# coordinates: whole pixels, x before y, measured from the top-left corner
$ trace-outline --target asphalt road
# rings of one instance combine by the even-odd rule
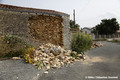
[[[66,66],[68,67],[64,67],[57,69],[52,69],[47,72],[49,73],[44,73],[44,71],[42,70],[38,71],[34,66],[30,64],[27,64],[23,61],[25,60],[10,60],[0,61],[0,80],[120,80],[120,44],[116,43],[102,42],[106,46],[100,48],[92,49],[86,52],[87,56],[87,60],[78,62],[76,62],[73,64]]]
[[[32,64],[24,63],[26,62],[22,59],[20,60],[8,60],[0,61],[0,80],[38,80],[38,76],[42,74],[43,74],[44,71],[42,70],[38,71]]]

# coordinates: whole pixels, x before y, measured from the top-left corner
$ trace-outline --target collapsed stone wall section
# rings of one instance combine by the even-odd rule
[[[39,40],[40,45],[41,44],[46,43],[51,43],[57,45],[63,46],[64,45],[63,42],[63,33],[62,29],[63,29],[62,23],[63,19],[59,16],[55,16],[43,15],[35,15],[37,16],[33,16],[29,18],[29,26],[31,35],[31,37],[32,35],[35,40]]]

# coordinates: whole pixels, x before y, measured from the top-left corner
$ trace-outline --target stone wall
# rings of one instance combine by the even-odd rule
[[[28,24],[28,20],[31,15],[32,15],[34,14],[22,13],[18,12],[6,11],[0,10],[0,36],[9,35],[17,35],[26,39],[30,41],[27,42],[31,44],[31,45],[35,45],[37,47],[38,46],[38,42],[35,41],[31,38],[33,37],[29,35],[30,33],[30,31],[28,27],[27,28]]]
[[[31,44],[36,46],[40,44],[37,43],[48,43],[48,42],[52,43],[56,45],[64,46],[64,48],[69,49],[70,49],[70,38],[69,27],[68,29],[69,25],[69,17],[65,16],[58,16],[48,15],[44,15],[32,13],[18,12],[6,11],[0,10],[0,36],[5,35],[17,35],[25,38],[29,40],[29,44],[30,42]]]
[[[29,15],[24,13],[13,12],[9,11],[4,11],[0,10],[0,36],[3,35],[11,35],[9,34],[14,35],[18,35],[22,37],[22,36],[27,37],[28,31],[29,31],[27,27],[28,19]]]

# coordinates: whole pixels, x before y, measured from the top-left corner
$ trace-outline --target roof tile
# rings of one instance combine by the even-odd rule
[[[49,14],[50,16],[50,14],[54,15],[65,16],[70,16],[68,14],[56,11],[52,10],[42,9],[31,8],[23,7],[14,6],[12,5],[0,4],[0,10],[8,10],[21,11],[22,12],[23,11],[24,12],[37,13]]]

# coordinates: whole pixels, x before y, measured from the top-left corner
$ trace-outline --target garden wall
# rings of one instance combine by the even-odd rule
[[[62,46],[67,49],[70,49],[70,35],[69,20],[69,16],[64,16],[56,15],[52,14],[52,15],[45,14],[31,13],[25,12],[21,12],[6,10],[0,10],[0,36],[7,35],[17,35],[23,37],[30,43],[33,45],[37,46],[44,43],[53,43],[53,44]]]

